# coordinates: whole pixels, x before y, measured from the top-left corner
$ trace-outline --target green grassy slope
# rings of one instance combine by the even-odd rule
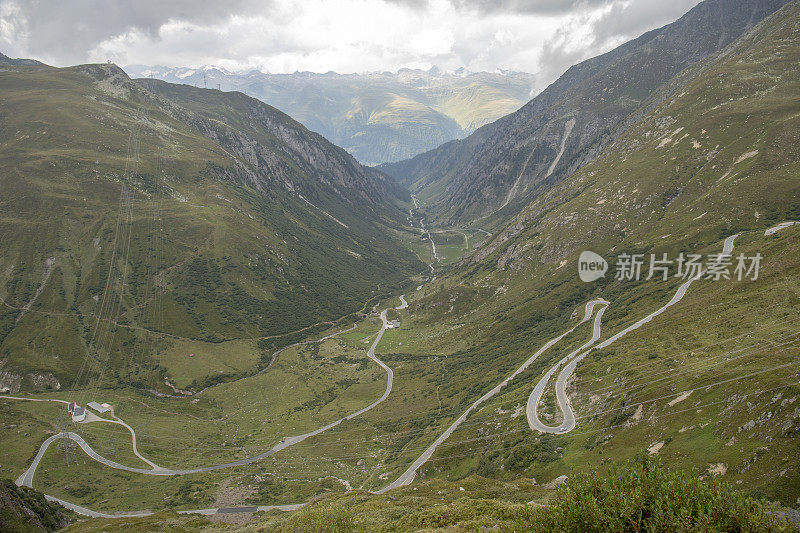
[[[613,270],[602,280],[589,285],[578,280],[576,270],[578,253],[588,248],[610,259],[620,253],[718,253],[724,237],[741,231],[734,253],[763,254],[761,277],[756,281],[700,281],[691,287],[685,299],[646,326],[583,361],[568,389],[579,418],[578,429],[564,437],[540,436],[529,429],[523,412],[529,393],[545,370],[589,337],[588,325],[579,329],[510,384],[507,390],[480,410],[440,448],[423,474],[456,478],[472,473],[504,477],[521,474],[550,479],[571,469],[626,457],[662,442],[661,454],[671,463],[704,471],[724,464],[725,478],[751,491],[794,504],[800,495],[796,449],[800,421],[796,409],[799,391],[797,367],[798,245],[796,226],[765,238],[763,230],[781,221],[800,219],[800,155],[797,151],[800,122],[798,60],[800,56],[800,6],[795,1],[695,73],[682,90],[659,105],[595,161],[530,205],[470,260],[411,303],[419,336],[434,338],[449,362],[439,395],[464,388],[472,373],[485,378],[475,385],[473,398],[490,389],[547,339],[564,330],[574,307],[598,295],[611,301],[602,326],[604,339],[668,302],[679,282],[613,280]],[[545,410],[558,425],[552,396],[545,396]],[[691,389],[688,399],[670,403]]]
[[[159,353],[179,339],[208,342],[281,335],[358,311],[378,290],[389,291],[420,266],[412,254],[397,246],[390,228],[402,220],[397,187],[380,174],[360,166],[352,157],[278,111],[244,95],[157,83],[135,84],[113,65],[89,65],[63,69],[38,66],[6,68],[0,75],[2,121],[0,131],[0,299],[0,354],[5,386],[12,390],[58,388],[74,380],[92,338],[98,338],[92,364],[99,368],[110,362],[109,377],[151,387],[162,373]]]

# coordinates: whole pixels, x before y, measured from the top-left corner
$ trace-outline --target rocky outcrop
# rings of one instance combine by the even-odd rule
[[[56,531],[65,527],[69,524],[69,516],[68,511],[59,505],[47,501],[42,493],[30,488],[15,486],[11,480],[0,480],[0,531],[9,532],[33,532],[38,531],[47,532]]]
[[[518,111],[482,128],[466,139],[454,142],[406,161],[382,166],[383,170],[399,179],[415,182],[418,188],[431,187],[443,191],[435,196],[435,210],[443,222],[462,223],[495,216],[504,220],[530,201],[597,157],[600,152],[622,134],[630,124],[630,116],[637,113],[653,94],[689,66],[726,47],[738,37],[785,4],[787,0],[705,0],[676,22],[649,32],[607,53],[573,66],[555,82]],[[572,125],[566,137],[565,123]]]
[[[0,393],[17,393],[23,388],[35,390],[61,390],[61,385],[58,379],[52,374],[48,372],[43,373],[35,372],[21,373],[7,368],[7,361],[0,359]]]
[[[0,359],[0,393],[15,393],[20,390],[22,383],[23,376],[15,373],[6,369],[6,361]]]

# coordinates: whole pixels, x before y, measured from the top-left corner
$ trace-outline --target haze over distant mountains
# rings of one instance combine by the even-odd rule
[[[471,72],[461,69],[454,72],[443,72],[434,67],[429,70],[401,69],[397,73],[383,72],[352,74],[297,72],[290,74],[273,74],[256,71],[234,73],[218,67],[209,66],[197,68],[130,65],[124,68],[132,78],[151,77],[171,82],[231,91],[240,91],[274,106],[348,151],[362,163],[377,164],[402,160],[432,149],[449,141],[465,137],[478,128],[520,108],[532,97],[535,75],[511,71],[487,72]]]
[[[285,113],[244,93],[248,84],[269,87],[311,114],[342,113],[339,124],[361,126],[360,140],[415,130],[427,120],[454,121],[462,131],[480,122],[457,82],[458,76],[494,87],[480,75],[414,71],[370,75],[226,73],[219,69],[172,70],[179,83],[130,76],[111,63],[57,68],[0,54],[0,528],[17,527],[4,508],[54,524],[62,518],[31,491],[16,490],[3,475],[97,518],[78,522],[69,531],[106,531],[123,524],[130,530],[417,531],[434,525],[442,530],[569,531],[625,529],[627,523],[649,531],[784,531],[778,520],[800,522],[800,329],[800,13],[800,0],[703,0],[681,18],[574,66],[517,111],[411,159],[370,168]],[[588,249],[614,266],[592,282],[580,278],[581,258]],[[77,421],[59,401],[93,408],[89,400],[114,406]]]
[[[699,4],[675,22],[648,32],[606,53],[576,64],[519,110],[482,128],[465,139],[455,141],[409,160],[382,166],[381,170],[393,176],[423,199],[436,204],[436,212],[444,220],[455,224],[482,219],[485,226],[496,215],[501,221],[595,158],[639,116],[659,103],[671,91],[668,84],[680,79],[675,77],[688,66],[722,49],[785,4],[786,0],[709,0]]]

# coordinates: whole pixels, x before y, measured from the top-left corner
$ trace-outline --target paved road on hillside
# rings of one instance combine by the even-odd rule
[[[211,466],[188,469],[171,469],[160,467],[140,456],[147,463],[153,465],[152,469],[132,467],[115,462],[99,454],[78,434],[71,432],[63,432],[52,436],[44,441],[31,465],[16,481],[17,486],[32,487],[36,469],[50,444],[59,439],[71,439],[91,458],[109,467],[138,474],[165,476],[184,475],[218,470],[250,464],[266,458],[282,450],[336,427],[344,421],[352,419],[372,409],[384,401],[390,395],[393,385],[393,370],[375,356],[375,350],[388,326],[387,316],[388,308],[380,314],[382,325],[375,339],[368,350],[367,356],[387,372],[387,386],[381,397],[370,405],[318,429],[301,435],[287,437],[265,452],[239,460]],[[55,501],[86,516],[103,517],[146,516],[149,511],[112,515],[95,511],[46,495],[49,500]],[[204,514],[214,514],[211,512],[252,512],[250,507],[242,508],[206,509]],[[66,403],[62,400],[48,400],[6,396],[7,399],[38,401],[54,401]],[[119,423],[130,430],[135,448],[135,433],[131,427],[119,420],[107,422]],[[396,309],[404,309],[408,305],[403,295],[400,295],[401,305]],[[294,504],[290,506],[269,507],[274,508],[296,508],[303,504]]]
[[[491,390],[479,398],[430,445],[408,468],[399,478],[374,493],[381,494],[391,489],[410,484],[413,480],[419,468],[428,461],[438,447],[466,420],[470,413],[483,403],[493,397],[514,378],[529,367],[541,354],[586,321],[592,316],[594,307],[599,304],[608,304],[605,300],[599,299],[588,302],[585,307],[585,314],[582,320],[572,328],[547,342],[528,359],[514,372]]]
[[[794,225],[800,224],[800,222],[796,221],[787,221],[781,223],[766,230],[764,234],[765,236],[769,236],[779,231]]]
[[[387,309],[381,313],[382,327],[368,352],[368,356],[386,370],[389,377],[386,392],[377,402],[334,423],[307,434],[290,438],[295,440],[289,443],[287,438],[281,448],[277,446],[266,452],[248,459],[200,469],[165,471],[173,473],[167,474],[155,470],[133,469],[108,460],[96,453],[80,436],[73,433],[63,433],[49,437],[41,447],[31,466],[17,481],[18,485],[32,486],[33,476],[40,461],[50,443],[60,438],[70,438],[78,443],[85,452],[97,461],[110,466],[117,465],[120,469],[152,475],[171,475],[200,472],[246,464],[256,461],[333,427],[342,421],[356,416],[374,407],[387,398],[391,390],[393,379],[393,372],[375,356],[374,351],[387,326]],[[602,314],[610,303],[602,299],[596,299],[586,303],[584,318],[577,325],[555,338],[550,340],[529,358],[510,376],[476,401],[396,480],[374,493],[381,494],[391,489],[411,483],[419,467],[429,459],[440,444],[446,440],[477,406],[494,396],[511,380],[526,369],[538,356],[592,317],[595,305],[604,305],[596,317],[594,331],[599,331]],[[592,349],[598,349],[608,346],[623,336],[651,320],[682,299],[691,284],[694,280],[689,280],[681,285],[671,300],[666,305],[601,343]],[[256,510],[293,510],[299,508],[305,504],[294,504],[282,506],[273,506],[218,508],[183,511],[179,513],[219,514],[217,513],[250,512]],[[153,513],[148,511],[114,514],[101,513],[46,495],[48,500],[57,502],[83,515],[98,517],[120,517],[145,516]],[[737,234],[724,239],[723,253],[730,254]],[[402,309],[408,306],[402,295],[401,304],[397,309]],[[779,224],[769,235],[788,226]],[[586,356],[587,351],[573,361],[576,365],[579,360]],[[571,411],[568,400],[565,405]],[[572,364],[570,374],[575,369]]]
[[[565,420],[561,427],[550,427],[540,422],[538,415],[538,405],[550,379],[557,369],[593,344],[600,338],[602,317],[607,308],[608,302],[596,314],[590,339],[584,344],[563,358],[550,369],[538,382],[528,399],[526,407],[526,414],[530,427],[541,432],[560,433],[567,431],[568,418],[565,414]],[[572,412],[568,407],[568,400],[564,391],[567,377],[572,373],[562,372],[557,379],[556,388],[557,400],[563,413]],[[574,427],[574,416],[571,421]]]
[[[587,350],[567,365],[558,378],[556,385],[557,400],[564,417],[563,422],[559,427],[552,427],[546,426],[539,421],[537,414],[537,407],[549,379],[552,374],[564,360],[556,364],[539,382],[529,398],[526,411],[530,427],[543,433],[563,434],[573,430],[576,426],[575,416],[566,394],[566,383],[580,361],[584,359],[591,351],[605,348],[658,316],[682,299],[693,282],[705,275],[705,269],[697,277],[689,279],[680,285],[673,297],[665,305],[612,336],[599,344]],[[739,234],[735,234],[726,238],[723,244],[722,254],[730,255],[733,249],[734,243]],[[599,330],[599,324],[595,326]]]

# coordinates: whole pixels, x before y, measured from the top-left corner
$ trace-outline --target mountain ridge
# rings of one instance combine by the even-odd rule
[[[512,214],[533,197],[589,162],[624,130],[627,117],[641,106],[653,92],[667,83],[684,68],[722,48],[766,16],[784,4],[784,0],[755,2],[736,0],[706,0],[695,7],[677,21],[647,33],[607,53],[572,67],[555,82],[518,111],[480,129],[470,138],[454,141],[433,151],[403,162],[384,164],[380,168],[415,190],[421,198],[429,200],[438,217],[450,223],[462,223],[490,217],[510,204],[507,214]],[[573,119],[577,122],[566,137],[567,125]],[[563,154],[558,153],[561,142],[566,144]]]
[[[233,72],[211,66],[196,68],[174,68],[131,65],[124,68],[134,77],[152,77],[176,83],[213,87],[219,86],[224,90],[238,90],[273,105],[353,154],[361,161],[370,164],[403,158],[437,146],[452,139],[465,136],[484,124],[518,108],[530,98],[534,83],[534,75],[511,71],[491,72],[470,72],[462,69],[452,72],[443,72],[436,69],[400,69],[396,73],[376,72],[353,74],[298,72],[291,74],[270,74],[257,71]]]
[[[0,274],[0,359],[3,363],[3,387],[13,390],[59,386],[73,376],[88,349],[90,357],[111,358],[116,374],[142,374],[132,379],[153,385],[161,355],[148,352],[151,339],[169,334],[211,343],[237,338],[284,334],[360,311],[367,300],[397,285],[422,266],[410,251],[397,245],[396,229],[404,218],[405,194],[391,179],[356,162],[353,157],[274,108],[245,95],[153,82],[135,82],[114,64],[86,65],[63,68],[22,64],[1,70],[0,79],[6,88],[0,98],[4,128],[0,162],[11,171],[2,176],[2,231],[18,238],[3,241]],[[99,314],[106,337],[116,340],[99,354],[91,354],[91,321]],[[59,317],[59,333],[34,350],[29,338],[53,316]],[[119,357],[132,348],[148,362],[129,367]],[[106,292],[117,307],[97,307]]]

